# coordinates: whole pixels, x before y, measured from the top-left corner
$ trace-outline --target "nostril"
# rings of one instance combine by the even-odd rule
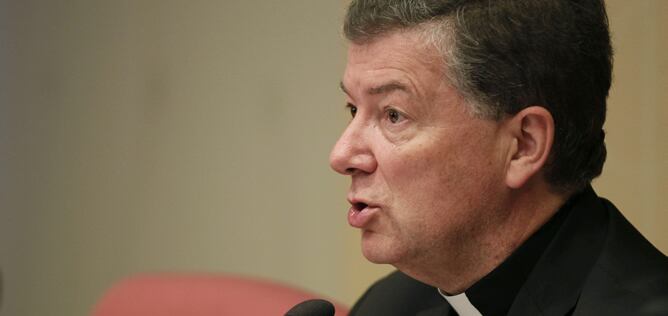
[[[346,174],[352,174],[354,173],[356,169],[351,167],[352,168],[346,168],[345,171]]]

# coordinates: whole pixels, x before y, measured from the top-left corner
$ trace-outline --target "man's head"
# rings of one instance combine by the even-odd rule
[[[605,101],[610,83],[610,49],[605,13],[601,3],[594,1],[497,0],[491,1],[433,1],[364,0],[352,2],[343,28],[351,43],[342,85],[353,118],[332,151],[330,162],[335,171],[351,176],[349,223],[363,231],[362,251],[370,261],[391,264],[425,282],[451,281],[467,269],[490,270],[548,218],[557,206],[557,200],[546,196],[539,202],[529,198],[537,192],[569,192],[586,186],[600,172],[605,156],[602,129],[605,113]],[[472,280],[461,280],[454,290]]]
[[[428,36],[425,40],[433,43],[442,54],[447,77],[470,102],[477,114],[490,118],[499,118],[517,113],[524,108],[535,105],[545,107],[553,116],[556,128],[554,146],[545,171],[546,179],[558,190],[564,192],[582,189],[601,173],[606,154],[602,126],[605,120],[606,100],[611,82],[612,57],[607,20],[603,0],[363,0],[352,2],[345,19],[344,30],[346,37],[355,44],[368,43],[396,30],[416,29]]]

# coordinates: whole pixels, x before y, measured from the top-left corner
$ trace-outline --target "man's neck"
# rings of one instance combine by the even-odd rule
[[[434,286],[451,295],[462,293],[472,285],[497,267],[552,217],[565,202],[568,197],[553,193],[545,184],[531,189],[518,190],[510,193],[507,216],[488,224],[486,229],[473,242],[469,243],[459,251],[456,258],[446,258],[440,262],[427,262],[411,267],[396,266],[405,273],[423,282]]]

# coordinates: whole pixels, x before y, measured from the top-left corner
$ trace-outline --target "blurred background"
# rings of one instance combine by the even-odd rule
[[[269,0],[224,1],[146,0],[92,1],[0,0],[0,267],[4,284],[1,315],[86,315],[108,287],[118,279],[140,272],[171,271],[240,274],[282,281],[351,305],[370,283],[392,269],[367,263],[359,253],[358,233],[347,226],[345,193],[349,181],[328,169],[327,154],[348,120],[338,84],[345,62],[345,44],[339,30],[347,1]],[[617,59],[606,127],[609,156],[603,176],[594,183],[598,193],[611,199],[656,246],[668,253],[668,122],[668,0],[626,1],[607,1]]]

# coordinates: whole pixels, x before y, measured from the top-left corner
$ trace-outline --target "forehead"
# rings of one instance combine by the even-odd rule
[[[438,84],[444,79],[442,59],[434,47],[425,43],[421,38],[419,33],[415,31],[398,31],[383,36],[366,43],[360,44],[351,43],[348,50],[348,59],[342,83],[344,90],[350,94],[355,94],[373,91],[374,87],[390,84],[404,85],[410,92],[421,94],[431,85]]]

